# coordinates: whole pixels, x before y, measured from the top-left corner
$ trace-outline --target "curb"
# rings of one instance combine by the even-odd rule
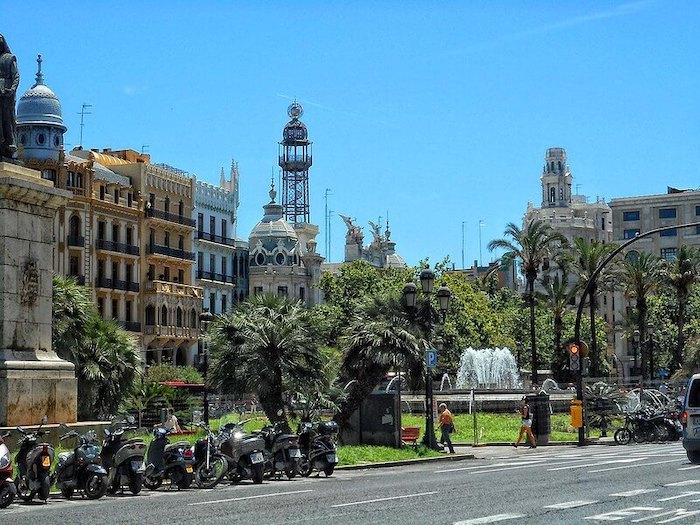
[[[513,447],[513,442],[488,442],[486,443],[480,443],[476,445],[469,443],[453,443],[453,446],[477,448],[490,447]],[[550,442],[546,444],[538,445],[538,447],[565,446],[578,446],[578,441],[558,441],[556,442]],[[591,439],[586,442],[586,446],[590,445],[603,446],[613,446],[617,445],[613,440],[607,441],[601,441],[598,439]],[[523,444],[527,446],[527,443]]]
[[[336,470],[355,470],[372,469],[389,467],[406,466],[425,463],[436,462],[446,462],[467,460],[476,458],[473,454],[451,454],[451,455],[423,458],[418,458],[405,460],[385,462],[360,464],[340,466],[336,467]]]

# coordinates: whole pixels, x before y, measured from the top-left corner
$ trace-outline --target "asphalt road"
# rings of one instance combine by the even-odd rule
[[[689,465],[680,443],[623,446],[541,447],[535,450],[506,448],[476,449],[475,453],[480,459],[358,471],[338,471],[333,477],[272,481],[256,486],[249,484],[219,486],[211,490],[173,490],[145,491],[139,496],[106,497],[99,501],[50,499],[47,504],[15,504],[0,512],[0,523],[12,524],[137,523],[161,524],[188,523],[248,523],[271,524],[316,523],[351,524],[417,524],[558,523],[700,523],[700,466]]]

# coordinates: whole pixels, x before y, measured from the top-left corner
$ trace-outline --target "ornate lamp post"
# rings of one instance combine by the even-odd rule
[[[209,425],[209,403],[208,396],[207,375],[209,364],[209,347],[206,335],[209,325],[214,320],[214,316],[205,307],[199,317],[200,327],[200,340],[202,344],[202,358],[203,356],[202,370],[204,381],[203,406],[203,417],[205,424]]]
[[[424,327],[428,344],[432,345],[432,335],[435,322],[444,321],[450,303],[451,293],[447,286],[440,286],[436,294],[439,312],[434,309],[431,302],[435,281],[435,273],[429,269],[423,269],[419,275],[420,283],[424,298],[418,302],[417,285],[411,282],[405,284],[403,291],[404,300],[407,308],[414,313]],[[435,435],[433,409],[433,390],[431,369],[427,365],[426,361],[425,393],[426,401],[426,415],[425,432],[422,443],[429,448],[437,449],[438,447]]]

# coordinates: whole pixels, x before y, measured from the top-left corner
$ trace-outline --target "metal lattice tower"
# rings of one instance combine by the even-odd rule
[[[311,143],[308,139],[308,132],[306,127],[299,119],[303,113],[303,107],[295,100],[286,110],[291,119],[286,125],[283,131],[283,141],[279,143],[279,153],[278,162],[283,171],[282,176],[282,204],[286,220],[291,223],[310,223],[309,184],[309,169],[312,164],[312,156]]]

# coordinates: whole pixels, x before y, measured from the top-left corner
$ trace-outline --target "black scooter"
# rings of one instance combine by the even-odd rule
[[[299,427],[299,443],[301,448],[302,456],[300,464],[300,474],[306,478],[315,470],[319,472],[323,472],[327,478],[332,475],[338,462],[336,442],[335,441],[338,430],[338,425],[333,421],[328,421],[315,424],[310,422],[302,422]]]
[[[156,427],[153,432],[154,437],[148,448],[146,472],[144,478],[144,485],[150,490],[157,490],[162,484],[165,479],[169,479],[171,483],[179,489],[186,489],[190,487],[194,476],[194,454],[190,444],[186,441],[170,443],[167,437],[171,430],[161,427]]]
[[[15,481],[17,493],[25,502],[30,502],[38,494],[39,498],[45,502],[48,499],[51,485],[50,470],[54,457],[54,448],[49,443],[39,442],[39,438],[49,433],[40,429],[49,419],[44,416],[37,430],[33,432],[29,432],[20,427],[16,428],[23,436],[19,443],[19,448],[16,458],[19,473]]]
[[[263,482],[265,470],[265,444],[263,438],[257,434],[246,434],[243,427],[249,420],[236,423],[228,423],[222,427],[217,438],[219,444],[218,451],[225,460],[227,464],[226,476],[232,484],[237,483],[243,479],[249,479],[258,484]]]
[[[282,423],[278,422],[271,427],[269,426],[263,427],[259,433],[264,440],[265,444],[265,463],[266,471],[270,477],[275,476],[279,478],[283,472],[290,479],[294,478],[299,472],[299,468],[302,456],[299,446],[297,435],[284,432]]]
[[[68,432],[59,438],[63,441],[72,438],[78,438],[78,443],[72,452],[63,452],[58,455],[58,463],[51,478],[66,499],[71,499],[75,490],[81,491],[88,499],[98,499],[105,495],[107,486],[106,482],[107,472],[101,464],[100,450],[95,431],[91,430],[82,435],[62,424],[61,429]]]
[[[0,433],[0,509],[5,508],[12,503],[16,495],[16,488],[13,479],[13,468],[12,459],[8,448],[4,441],[11,434],[8,432]]]
[[[111,427],[104,430],[105,438],[103,442],[102,455],[103,464],[108,471],[108,475],[106,483],[108,492],[113,494],[127,486],[133,495],[139,494],[142,488],[145,469],[144,457],[146,453],[146,446],[142,439],[125,439],[124,434],[125,430],[133,429],[134,418],[130,416],[127,420],[119,419],[113,420]]]

